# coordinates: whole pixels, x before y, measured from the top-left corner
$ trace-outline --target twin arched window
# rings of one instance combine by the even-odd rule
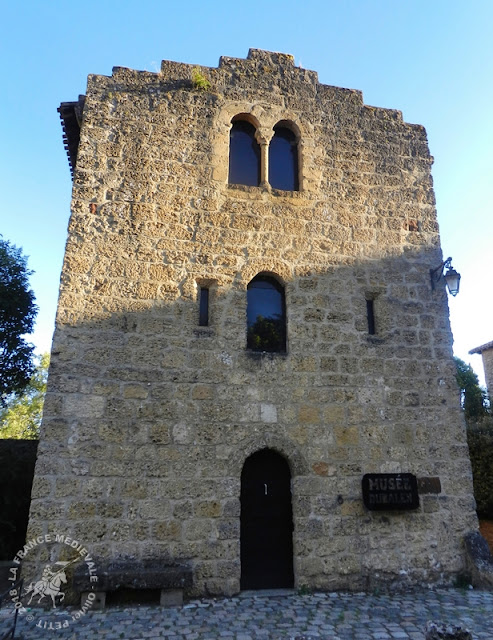
[[[241,184],[251,186],[259,186],[262,180],[262,164],[267,163],[267,159],[261,152],[261,148],[256,139],[256,128],[249,122],[245,120],[234,118],[230,133],[229,184]],[[283,120],[274,127],[274,133],[268,148],[268,182],[272,187],[280,190],[295,191],[299,190],[298,149],[298,138]]]
[[[247,348],[254,351],[277,352],[286,352],[286,313],[284,287],[272,276],[265,274],[259,274],[249,282],[247,289]]]

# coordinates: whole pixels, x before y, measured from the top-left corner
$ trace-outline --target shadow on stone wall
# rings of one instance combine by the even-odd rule
[[[42,529],[75,535],[97,558],[158,558],[168,562],[194,559],[196,593],[233,593],[239,588],[239,504],[241,468],[246,457],[260,448],[271,447],[287,459],[292,473],[298,580],[307,582],[314,566],[313,586],[323,588],[363,587],[376,571],[392,580],[404,564],[413,569],[413,579],[440,580],[438,565],[453,575],[461,568],[462,535],[476,527],[463,420],[460,414],[445,291],[431,291],[428,269],[438,262],[434,251],[415,251],[399,256],[295,270],[281,259],[260,258],[243,268],[222,269],[197,263],[177,274],[175,266],[166,265],[168,280],[163,276],[155,299],[145,287],[146,268],[139,281],[112,275],[112,262],[99,277],[91,273],[83,295],[78,275],[63,283],[49,375],[30,525],[33,534]],[[258,272],[279,273],[286,286],[288,353],[251,353],[246,348],[246,287]],[[442,492],[421,494],[420,512],[384,519],[363,509],[360,479],[365,472],[402,472],[440,476]],[[210,326],[198,326],[199,310],[195,287],[210,274]],[[374,300],[376,333],[368,332],[367,300]],[[338,577],[339,566],[348,566],[347,575]],[[461,532],[450,541],[450,530]]]

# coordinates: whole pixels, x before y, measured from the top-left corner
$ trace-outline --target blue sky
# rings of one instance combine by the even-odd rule
[[[85,92],[87,74],[110,75],[113,65],[157,72],[162,58],[216,67],[221,55],[245,58],[250,47],[294,54],[296,64],[317,71],[322,83],[362,90],[366,104],[402,110],[405,121],[425,125],[435,162],[433,172],[444,256],[452,256],[454,267],[462,273],[461,292],[450,303],[456,354],[473,364],[482,377],[481,357],[468,355],[468,350],[493,339],[491,268],[493,232],[493,120],[492,116],[493,22],[493,1],[489,0],[319,0],[236,3],[219,0],[196,2],[86,0],[82,3],[17,0],[3,3],[0,48],[3,93],[0,103],[0,234],[23,249],[34,272],[31,281],[40,310],[33,340],[40,352],[50,348],[71,197],[71,183],[57,107]]]

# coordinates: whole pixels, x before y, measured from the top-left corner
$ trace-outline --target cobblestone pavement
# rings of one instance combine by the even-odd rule
[[[423,640],[426,622],[430,620],[469,627],[475,640],[493,639],[493,593],[473,590],[446,589],[394,595],[379,595],[332,593],[318,593],[307,595],[262,595],[258,592],[231,598],[195,600],[187,603],[181,608],[168,609],[157,606],[137,606],[108,608],[103,611],[90,611],[82,618],[65,629],[57,630],[43,629],[21,616],[15,637],[20,640],[52,640],[57,637],[66,640],[157,640],[275,640],[279,639],[304,640],[326,639],[335,640]],[[48,611],[45,620],[52,623],[64,619]],[[35,610],[39,626],[41,611]],[[73,614],[75,610],[65,609]]]

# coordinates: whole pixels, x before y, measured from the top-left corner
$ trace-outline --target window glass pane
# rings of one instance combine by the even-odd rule
[[[209,288],[200,288],[199,309],[199,326],[208,326],[209,322]]]
[[[251,186],[258,186],[260,181],[260,148],[255,139],[255,127],[246,121],[238,121],[233,124],[230,134],[229,178],[229,184],[241,184]]]
[[[374,299],[366,299],[367,310],[368,332],[371,335],[375,335],[376,331],[375,332],[375,327],[374,304]]]
[[[275,127],[275,132],[269,146],[269,182],[272,187],[277,189],[293,191],[298,190],[299,186],[298,177],[298,151],[295,133],[284,127]]]
[[[265,276],[259,276],[250,282],[247,292],[247,348],[258,351],[285,351],[286,342],[285,302],[283,288],[275,279]]]

